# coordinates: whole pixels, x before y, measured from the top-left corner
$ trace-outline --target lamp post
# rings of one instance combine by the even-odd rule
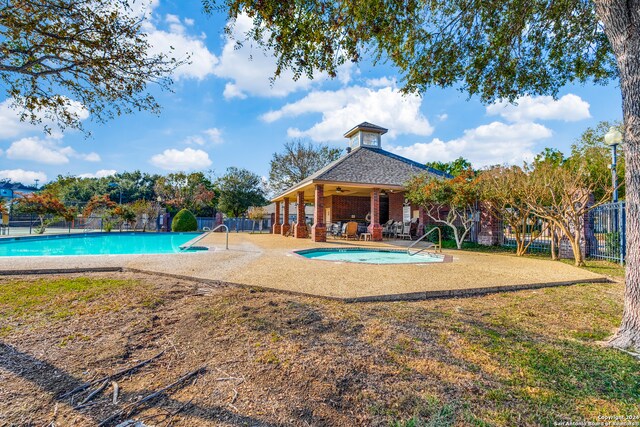
[[[109,185],[111,187],[117,187],[119,190],[119,204],[122,205],[122,188],[120,184],[115,182],[110,182]]]
[[[613,190],[612,200],[615,205],[613,219],[614,232],[619,234],[619,253],[615,255],[618,255],[621,265],[624,261],[626,250],[626,242],[624,230],[625,226],[625,217],[623,208],[617,205],[618,201],[617,178],[617,146],[622,143],[623,139],[622,133],[614,127],[610,127],[609,131],[605,135],[605,144],[612,148],[612,162],[611,166]]]
[[[605,135],[605,144],[612,148],[612,160],[611,169],[612,173],[613,195],[613,203],[618,203],[617,176],[617,146],[622,142],[623,138],[622,134],[619,130],[614,127],[610,127],[609,131]]]

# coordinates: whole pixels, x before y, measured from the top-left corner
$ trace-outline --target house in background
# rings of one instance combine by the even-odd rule
[[[328,165],[272,199],[275,205],[275,220],[273,228],[274,234],[286,234],[293,226],[293,235],[298,238],[309,237],[305,220],[305,204],[313,204],[313,213],[314,223],[311,230],[312,240],[318,242],[326,241],[327,224],[339,222],[354,221],[361,223],[368,223],[368,231],[372,236],[372,240],[382,241],[382,225],[389,220],[404,221],[419,217],[420,225],[425,225],[424,215],[417,206],[413,206],[406,200],[404,184],[414,175],[425,172],[437,177],[449,177],[445,173],[382,149],[381,140],[387,129],[364,121],[344,134],[349,141],[349,147],[346,155]],[[289,219],[292,200],[296,203],[296,222],[291,224]]]
[[[24,194],[28,194],[37,191],[37,188],[34,186],[26,186],[20,183],[14,183],[9,181],[0,182],[0,198],[5,205],[6,205],[9,212],[11,211],[11,207],[14,201]]]

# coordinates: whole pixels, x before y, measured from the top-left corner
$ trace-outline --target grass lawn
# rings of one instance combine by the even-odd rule
[[[206,365],[206,371],[135,410],[130,416],[152,425],[199,425],[464,426],[550,426],[559,421],[596,421],[603,416],[640,416],[640,362],[627,354],[600,345],[613,331],[621,317],[623,285],[617,283],[581,285],[489,295],[480,297],[409,302],[352,304],[223,286],[208,286],[172,279],[130,274],[59,277],[1,280],[0,291],[0,425],[92,425],[196,368]],[[166,350],[157,360],[118,380],[120,394],[114,405],[110,383],[87,404],[76,409],[88,393],[69,398],[59,397],[81,383],[110,374]]]

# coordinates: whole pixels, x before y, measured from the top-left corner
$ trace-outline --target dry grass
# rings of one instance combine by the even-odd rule
[[[4,279],[0,291],[0,424],[33,425],[93,425],[139,397],[158,389],[191,370],[206,364],[207,372],[154,401],[133,417],[155,425],[256,425],[507,426],[551,425],[563,419],[597,421],[597,416],[640,415],[640,364],[630,356],[598,344],[614,330],[620,317],[623,287],[619,284],[596,284],[499,294],[473,298],[394,303],[351,304],[223,286],[204,286],[172,279],[128,274],[124,275],[29,279]],[[163,350],[167,351],[156,361],[119,381],[122,397],[117,405],[111,404],[110,388],[96,398],[94,405],[74,410],[71,400],[58,397],[80,383],[112,373]]]

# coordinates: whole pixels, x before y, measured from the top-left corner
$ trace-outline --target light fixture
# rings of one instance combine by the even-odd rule
[[[604,138],[605,140],[605,144],[609,146],[615,146],[621,143],[623,139],[623,136],[621,132],[615,127],[610,127],[609,131],[605,134]]]
[[[618,203],[618,195],[617,170],[617,146],[623,141],[623,136],[621,132],[615,127],[610,127],[609,131],[604,135],[605,144],[612,148],[612,161],[611,166],[612,180],[612,185],[613,189],[612,198],[613,203]]]
[[[380,192],[381,197],[382,196],[386,196],[387,194],[387,193],[383,188]]]
[[[341,187],[337,187],[335,191],[337,193],[342,193],[343,189],[342,191]]]

